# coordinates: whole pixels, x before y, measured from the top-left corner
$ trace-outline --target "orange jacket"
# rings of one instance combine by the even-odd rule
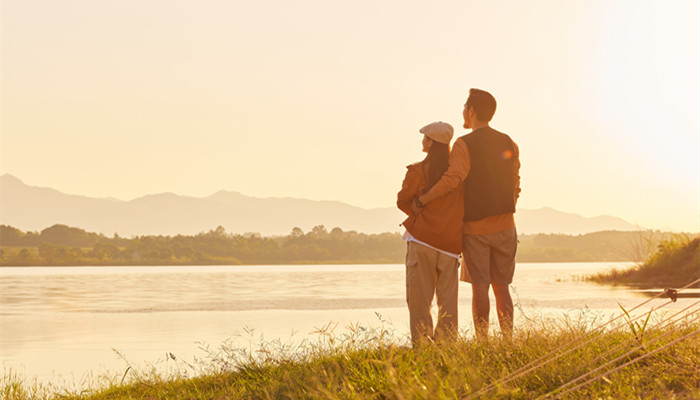
[[[414,214],[411,206],[415,198],[421,195],[427,182],[428,164],[424,161],[407,166],[407,171],[402,187],[397,196],[397,207],[409,216],[402,224],[413,237],[434,247],[448,252],[457,254],[461,253],[463,224],[464,202],[463,184],[461,184],[447,194],[427,204],[418,214]]]

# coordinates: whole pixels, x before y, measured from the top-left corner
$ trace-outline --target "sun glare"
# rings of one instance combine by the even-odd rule
[[[617,2],[611,6],[603,36],[598,62],[599,85],[601,102],[597,111],[617,132],[619,138],[629,149],[664,171],[692,185],[697,186],[699,177],[698,158],[698,26],[694,22],[698,17],[661,3],[650,3],[645,7],[635,7],[632,1],[627,8]]]

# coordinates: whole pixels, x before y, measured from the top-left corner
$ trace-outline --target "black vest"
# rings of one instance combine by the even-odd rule
[[[490,216],[515,212],[514,187],[514,146],[510,137],[489,127],[485,127],[476,130],[460,138],[467,146],[470,155],[471,165],[469,173],[464,182],[465,186],[464,209],[464,221],[477,221]]]

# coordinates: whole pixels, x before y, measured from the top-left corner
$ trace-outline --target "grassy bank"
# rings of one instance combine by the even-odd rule
[[[676,235],[660,243],[656,252],[651,255],[647,260],[635,267],[625,270],[616,270],[591,276],[588,279],[599,283],[634,286],[646,288],[682,287],[700,278],[700,237],[692,237],[685,235]],[[700,287],[700,283],[693,286]]]
[[[477,398],[532,399],[548,393],[619,356],[630,353],[595,373],[594,377],[641,356],[649,356],[568,394],[564,398],[606,398],[625,399],[648,398],[700,398],[700,335],[695,313],[672,326],[655,329],[652,322],[644,326],[621,322],[621,329],[590,334],[591,341],[587,343],[581,336],[592,332],[592,325],[579,321],[538,321],[518,330],[512,342],[493,338],[485,343],[476,343],[467,334],[453,340],[411,349],[405,339],[396,338],[391,331],[381,329],[372,331],[355,326],[342,336],[326,331],[319,333],[319,340],[292,347],[267,343],[243,349],[224,346],[210,355],[204,375],[193,377],[187,372],[195,368],[180,361],[180,376],[164,377],[153,373],[126,369],[127,383],[121,383],[122,376],[115,376],[101,389],[82,388],[74,393],[55,389],[29,388],[14,377],[5,375],[1,394],[7,399],[18,400],[51,398],[72,399],[344,399],[415,399],[462,398],[504,378],[554,349],[570,343],[585,343],[571,352],[510,382],[497,385],[493,390],[480,394]],[[663,346],[688,335],[693,335],[656,353]]]

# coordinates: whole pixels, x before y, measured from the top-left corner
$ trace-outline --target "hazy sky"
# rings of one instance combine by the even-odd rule
[[[470,86],[493,92],[499,104],[492,126],[511,135],[520,146],[523,188],[519,208],[551,207],[588,216],[611,214],[649,228],[700,231],[699,10],[698,0],[644,1],[637,0],[449,1],[340,1],[318,0],[184,1],[6,0],[2,1],[2,173],[11,173],[31,185],[52,187],[71,194],[129,199],[160,191],[203,197],[220,190],[235,190],[249,195],[337,200],[367,208],[393,206],[407,165],[422,158],[419,128],[437,119],[449,122],[463,135],[461,112]]]

